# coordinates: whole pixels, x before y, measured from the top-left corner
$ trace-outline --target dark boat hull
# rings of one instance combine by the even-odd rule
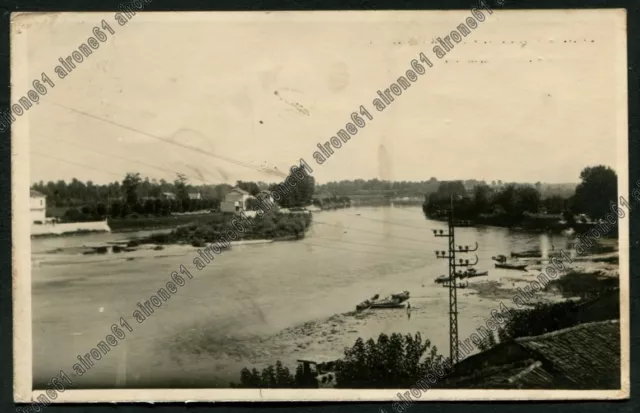
[[[522,265],[516,265],[504,264],[500,264],[496,263],[495,266],[497,268],[507,269],[522,270],[526,270],[527,265],[526,264]]]
[[[405,307],[405,304],[398,302],[380,302],[376,303],[374,302],[372,303],[364,304],[360,304],[356,306],[356,310],[360,311],[371,308],[372,309],[388,309],[401,308]]]

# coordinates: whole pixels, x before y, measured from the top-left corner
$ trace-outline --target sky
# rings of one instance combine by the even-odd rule
[[[603,164],[619,169],[619,143],[625,141],[626,75],[625,15],[619,11],[494,11],[441,59],[433,53],[434,38],[446,36],[470,15],[470,11],[432,12],[138,13],[121,27],[112,13],[71,13],[23,15],[13,20],[12,103],[31,90],[31,81],[46,73],[55,84],[22,118],[19,139],[29,139],[30,182],[75,178],[100,184],[121,179],[129,171],[153,178],[171,180],[181,171],[194,183],[233,183],[238,180],[278,181],[280,174],[304,158],[319,183],[347,179],[429,180],[476,179],[528,182],[577,182],[584,166]],[[329,141],[362,105],[372,116],[363,128],[321,165],[313,159],[317,144]],[[407,71],[422,52],[434,64],[382,111],[375,110],[373,100]],[[89,38],[103,19],[114,32],[106,40],[61,80],[55,72],[59,57],[66,58]]]

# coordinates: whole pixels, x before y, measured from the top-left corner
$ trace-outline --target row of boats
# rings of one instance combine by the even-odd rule
[[[472,268],[471,268],[464,272],[460,271],[456,273],[456,278],[460,279],[475,278],[473,277],[487,276],[489,271],[478,271]],[[445,275],[441,275],[435,279],[435,283],[442,284],[446,287],[450,286],[449,285],[449,276]],[[462,288],[466,288],[468,285],[468,283],[457,284],[457,287]]]
[[[360,311],[372,308],[401,308],[405,307],[404,302],[408,300],[410,295],[409,291],[406,290],[399,293],[393,294],[381,299],[378,294],[375,295],[369,299],[362,302],[356,306],[356,310]],[[540,257],[542,256],[540,250],[532,250],[518,253],[512,252],[508,258],[506,255],[498,255],[491,258],[495,261],[495,268],[526,271],[527,264],[510,261],[509,259]],[[455,277],[461,280],[483,276],[488,276],[488,271],[478,271],[474,268],[470,268],[465,271],[460,271],[456,272]],[[444,287],[450,287],[450,279],[448,275],[442,275],[434,279],[435,283],[440,284]],[[456,288],[466,288],[470,285],[468,282],[461,282],[456,284]],[[549,253],[549,257],[561,254],[554,251]]]

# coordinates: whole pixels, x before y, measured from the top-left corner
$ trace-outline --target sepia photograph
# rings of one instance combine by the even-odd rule
[[[430,400],[543,400],[624,399],[629,397],[629,211],[640,202],[640,183],[628,180],[626,11],[622,9],[560,10],[509,10],[506,1],[478,2],[472,9],[451,11],[151,12],[145,9],[152,0],[132,0],[112,12],[13,13],[11,28],[11,110],[0,114],[0,128],[12,130],[12,207],[15,400],[32,404],[17,411],[30,413],[59,402],[182,401],[389,401],[393,413],[406,413],[414,403]]]

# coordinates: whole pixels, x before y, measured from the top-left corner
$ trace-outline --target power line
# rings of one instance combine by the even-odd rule
[[[406,224],[401,224],[391,221],[386,220],[369,218],[355,215],[356,217],[370,220],[387,224],[397,226],[410,228],[418,230],[423,230],[417,227]],[[414,240],[409,238],[399,237],[394,236],[380,233],[377,234],[384,235],[389,237],[410,240]],[[351,228],[352,230],[359,231],[365,231],[361,230],[355,228]],[[484,250],[480,249],[479,251],[492,252],[489,250]],[[423,242],[430,243],[430,241],[424,240]],[[326,224],[329,225],[331,224]]]
[[[392,225],[410,228],[413,229],[422,231],[425,228],[420,228],[412,225],[406,224],[397,223],[392,221],[380,219],[365,217],[358,215],[352,215],[355,216],[355,217],[376,222],[386,223]]]
[[[53,159],[62,162],[90,169],[104,173],[110,174],[122,178],[122,176],[121,175],[114,172],[111,172],[103,170],[90,166],[63,159],[55,157],[50,155],[46,155],[36,152],[31,151],[31,154],[39,156],[46,158]]]
[[[384,255],[399,258],[411,258],[413,259],[418,257],[414,256],[402,255],[381,253],[366,251],[361,251],[343,248],[322,245],[310,243],[302,241],[300,244],[314,246],[322,248],[332,249],[342,251],[347,251],[359,253],[378,255]]]
[[[407,251],[413,251],[422,253],[424,251],[410,248],[394,247],[385,245],[377,244],[366,243],[354,241],[350,241],[334,239],[330,238],[318,237],[314,235],[313,239],[320,239],[334,242],[338,242],[359,245],[376,247],[388,249],[393,249]]]
[[[118,155],[112,154],[108,154],[104,152],[99,151],[95,149],[76,144],[60,138],[48,136],[48,139],[52,139],[60,141],[72,146],[73,146],[102,155],[113,158],[120,159],[130,162],[147,166],[161,171],[166,173],[181,174],[187,177],[216,185],[221,184],[216,182],[207,180],[199,177],[194,177],[180,172],[159,167],[142,161],[129,158]]]
[[[432,241],[429,241],[424,239],[420,239],[405,237],[391,235],[377,232],[373,231],[364,230],[352,227],[341,225],[332,224],[320,221],[314,220],[313,219],[313,223],[315,223],[332,226],[339,228],[352,230],[367,233],[384,236],[390,238],[401,239],[410,241],[417,242],[432,244],[437,244]]]
[[[79,110],[72,108],[53,102],[48,102],[53,105],[58,106],[73,112],[128,130],[140,134],[159,140],[166,143],[174,145],[199,153],[203,154],[222,160],[241,166],[249,168],[265,174],[276,175],[282,177],[286,177],[287,175],[281,172],[254,166],[254,165],[227,157],[216,154],[205,149],[196,147],[178,142],[170,139],[159,136],[107,119]]]

